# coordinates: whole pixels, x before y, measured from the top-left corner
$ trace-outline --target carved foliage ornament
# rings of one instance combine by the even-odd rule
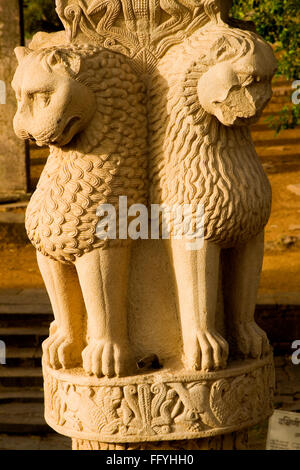
[[[102,384],[76,383],[76,375],[67,380],[47,367],[45,390],[46,416],[47,422],[58,431],[70,436],[85,439],[94,439],[104,442],[125,442],[149,440],[162,440],[203,437],[239,429],[249,426],[270,414],[272,410],[272,397],[269,390],[274,390],[273,364],[268,360],[256,364],[256,368],[244,372],[231,370],[229,376],[223,378],[214,374],[205,377],[199,373],[198,379],[194,376],[187,379],[180,376],[165,378],[160,382],[158,378],[148,377],[135,383],[131,381],[116,381],[111,385],[106,382]]]
[[[158,58],[162,57],[170,46],[178,43],[197,29],[205,25],[210,21],[216,23],[222,22],[226,18],[232,2],[231,0],[87,0],[56,0],[57,12],[66,30],[70,42],[79,39],[82,35],[91,42],[97,45],[120,52],[134,60],[141,69],[151,70],[155,64]]]

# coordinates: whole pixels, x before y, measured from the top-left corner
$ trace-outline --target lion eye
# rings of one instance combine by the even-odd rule
[[[41,103],[44,107],[48,106],[50,102],[50,94],[48,93],[39,93],[38,96]]]
[[[38,105],[39,106],[46,107],[49,105],[51,98],[51,94],[47,92],[38,92],[29,94],[28,95],[29,100],[34,100]]]

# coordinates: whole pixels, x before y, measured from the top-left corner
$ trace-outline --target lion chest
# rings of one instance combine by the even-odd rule
[[[144,193],[143,176],[137,167],[137,171],[127,168],[126,159],[122,159],[117,155],[85,156],[80,158],[73,155],[61,157],[50,155],[39,182],[36,190],[31,199],[26,212],[26,230],[31,241],[36,248],[45,255],[64,262],[74,262],[76,258],[93,249],[104,245],[105,241],[96,238],[96,229],[99,219],[96,214],[97,208],[102,204],[113,204],[117,210],[119,196],[127,195],[130,203],[143,201]]]
[[[257,155],[248,129],[236,129],[226,128],[214,118],[208,116],[206,126],[202,127],[192,124],[190,119],[185,115],[181,107],[179,113],[171,115],[163,135],[164,147],[158,150],[153,146],[151,165],[151,202],[163,204],[170,208],[187,204],[200,205],[204,213],[204,235],[206,239],[224,246],[229,246],[249,240],[263,230],[269,218],[271,206],[271,190],[270,185]]]

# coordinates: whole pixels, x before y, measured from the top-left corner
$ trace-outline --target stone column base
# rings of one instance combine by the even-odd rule
[[[70,370],[54,370],[43,364],[45,386],[45,417],[48,424],[58,432],[73,439],[74,448],[95,448],[104,449],[112,447],[118,449],[140,449],[173,448],[212,448],[237,448],[237,442],[246,441],[236,436],[243,436],[244,431],[269,417],[273,411],[274,370],[272,355],[260,360],[249,360],[232,362],[225,370],[207,373],[165,368],[155,372],[145,373],[123,378],[100,378],[87,376],[81,368]]]
[[[150,442],[128,443],[123,444],[117,443],[110,443],[72,438],[72,450],[98,450],[102,451],[111,450],[115,451],[130,450],[151,450],[155,451],[170,450],[183,451],[204,450],[247,450],[248,446],[248,430],[242,431],[201,439],[192,439],[173,441]]]

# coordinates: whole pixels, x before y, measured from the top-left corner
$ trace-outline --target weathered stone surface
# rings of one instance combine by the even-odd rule
[[[42,435],[22,434],[24,435],[8,434],[0,434],[0,450],[48,450],[48,451],[52,450],[56,451],[61,450],[71,450],[71,444],[70,440],[62,436],[53,433],[51,434],[47,434],[43,433]]]
[[[200,372],[193,373],[182,370],[175,372],[173,368],[165,368],[158,372],[146,373],[125,378],[103,379],[87,376],[79,369],[68,371],[55,371],[44,365],[45,389],[45,418],[49,425],[62,434],[85,440],[122,443],[127,442],[162,441],[203,438],[228,433],[250,427],[268,417],[272,412],[273,391],[275,386],[273,364],[271,357],[258,361],[246,361],[232,364],[224,371],[206,373]]]
[[[46,413],[47,422],[57,431],[76,439],[113,443],[195,439],[235,432],[255,424],[271,414],[274,384],[272,356],[266,334],[253,320],[263,254],[264,227],[270,214],[271,190],[251,139],[249,127],[259,118],[272,93],[270,82],[277,66],[272,49],[243,22],[227,23],[230,3],[216,0],[190,1],[115,1],[110,7],[103,1],[85,2],[57,0],[57,9],[67,33],[51,36],[47,48],[44,34],[34,38],[34,49],[19,48],[16,52],[19,64],[12,84],[21,103],[14,121],[15,132],[23,139],[34,138],[38,145],[50,146],[50,155],[26,214],[27,232],[38,253],[38,261],[52,304],[55,320],[51,325],[49,338],[43,343]],[[167,206],[170,211],[190,205],[189,230],[199,215],[196,208],[203,207],[203,237],[194,234],[193,243],[181,218],[171,215],[168,241],[150,240],[135,231],[136,237],[128,235],[127,219],[139,225],[132,217],[145,209],[148,228],[148,203]],[[98,224],[102,209],[120,215],[124,197],[130,210],[125,223],[120,216],[114,231],[102,234]],[[137,371],[138,361],[154,355],[158,369]]]
[[[117,451],[128,450],[154,450],[158,451],[165,450],[172,450],[176,451],[185,450],[246,450],[248,447],[248,438],[247,431],[239,431],[241,432],[236,432],[203,439],[192,439],[181,441],[166,441],[148,442],[119,444],[108,443],[96,441],[77,439],[72,439],[72,446],[73,450],[113,450]]]
[[[18,197],[26,192],[27,188],[25,146],[14,134],[12,122],[16,109],[16,103],[14,93],[11,87],[11,82],[17,63],[13,52],[15,47],[19,46],[21,41],[20,32],[20,25],[19,4],[19,0],[0,0],[0,81],[5,82],[6,94],[6,104],[0,104],[0,201]]]

